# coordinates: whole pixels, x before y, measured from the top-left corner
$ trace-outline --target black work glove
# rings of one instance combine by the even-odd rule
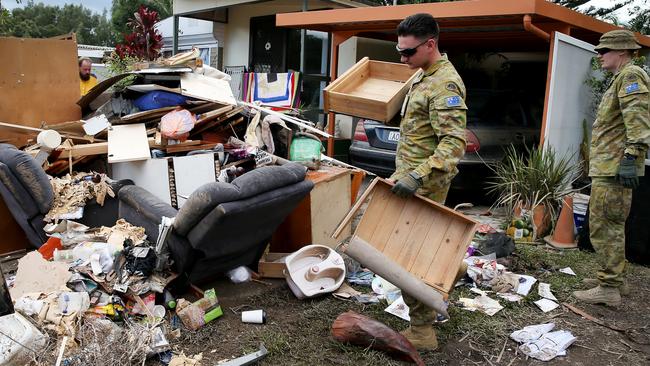
[[[636,158],[631,156],[626,155],[622,158],[619,166],[618,173],[616,177],[618,182],[625,187],[634,189],[639,186],[639,179],[637,175]]]
[[[421,178],[414,172],[411,172],[403,178],[399,180],[391,190],[395,194],[400,197],[405,198],[411,197],[412,195],[416,193],[417,189],[421,187],[423,183]]]

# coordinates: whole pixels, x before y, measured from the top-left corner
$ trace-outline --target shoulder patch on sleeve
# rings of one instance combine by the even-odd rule
[[[629,94],[640,90],[638,82],[633,82],[635,83],[631,83],[625,86],[625,90],[626,94]]]
[[[458,87],[454,83],[450,82],[446,84],[446,89],[450,91],[458,91]]]
[[[637,81],[639,76],[634,73],[629,73],[625,76],[624,80],[630,82]]]
[[[453,96],[445,98],[445,103],[447,107],[456,107],[461,106],[462,102],[462,100],[460,96]]]

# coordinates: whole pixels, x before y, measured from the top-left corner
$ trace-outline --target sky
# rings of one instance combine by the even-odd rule
[[[43,0],[34,0],[35,3],[43,3],[47,5],[58,6],[62,6],[66,4],[82,5],[95,13],[102,14],[104,9],[108,10],[108,15],[110,18],[110,11],[112,4],[112,0]],[[2,6],[10,10],[17,7],[23,7],[29,0],[22,0],[19,5],[16,0],[2,0]]]

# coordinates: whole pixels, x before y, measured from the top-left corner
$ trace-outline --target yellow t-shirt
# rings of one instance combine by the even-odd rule
[[[87,94],[93,87],[97,85],[97,79],[95,76],[91,75],[89,79],[85,81],[80,79],[80,88],[81,96],[83,96]]]

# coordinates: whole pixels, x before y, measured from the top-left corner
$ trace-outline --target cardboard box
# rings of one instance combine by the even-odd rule
[[[324,111],[333,112],[384,122],[390,121],[400,110],[405,97],[418,70],[409,69],[407,65],[403,64],[375,61],[365,57],[324,89]]]

